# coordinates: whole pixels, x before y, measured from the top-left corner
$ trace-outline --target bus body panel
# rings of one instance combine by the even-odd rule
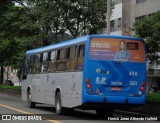
[[[34,75],[27,75],[27,79],[23,80],[21,84],[21,96],[22,100],[26,101],[27,99],[27,89],[32,87],[30,87],[30,86],[32,82],[32,77],[30,77]]]
[[[84,82],[84,83],[86,90],[82,90],[84,91],[84,95],[83,102],[87,102],[87,100],[90,101],[88,94],[89,95],[92,97],[92,95],[98,96],[103,98],[104,96],[109,97],[109,96],[114,98],[119,96],[120,97],[132,97],[136,99],[136,98],[141,100],[142,99],[136,97],[141,97],[141,96],[142,95],[138,96],[138,93],[142,84],[142,82],[145,82],[145,74],[141,74],[141,73],[145,73],[145,64],[141,64],[141,63],[135,65],[134,63],[128,63],[131,66],[127,68],[123,67],[126,66],[128,66],[127,63],[108,63],[103,62],[99,63],[95,61],[91,61],[89,65],[88,66],[89,71],[92,71],[84,78],[90,78],[91,90],[86,88],[86,82]],[[135,72],[139,74],[139,76],[134,76]],[[115,66],[119,68],[118,70],[112,68],[115,68]],[[108,97],[107,102],[111,102]],[[116,89],[117,87],[117,90],[114,90],[114,88]],[[142,97],[143,99],[144,100],[146,99]],[[96,98],[92,99],[95,100],[96,100]],[[109,70],[109,74],[108,72]],[[86,94],[86,98],[85,96]]]
[[[99,94],[110,95],[128,96],[132,94],[137,94],[140,88],[142,82],[145,82],[145,74],[140,74],[145,72],[145,64],[140,64],[142,63],[137,64],[133,63],[108,63],[101,61],[103,62],[99,63],[95,61],[90,61],[90,63],[88,67],[89,70],[92,71],[87,77],[90,78],[91,84],[96,86],[94,87],[93,88],[95,93],[96,93],[96,89],[99,88]],[[112,91],[111,89],[112,85],[114,87],[121,87],[121,90],[119,91]],[[130,91],[130,93],[125,93],[128,91]],[[98,95],[98,92],[97,93]]]
[[[62,106],[71,108],[76,106],[81,105],[82,93],[82,72],[67,72],[63,73],[59,72],[59,73],[49,74],[48,81],[49,82],[45,93],[45,102],[48,104],[55,104],[55,92],[58,87],[60,87],[61,91],[62,102]],[[48,101],[48,98],[51,98],[53,99],[53,101],[52,103]],[[48,94],[48,97],[47,96]]]
[[[112,43],[112,38],[114,39],[115,37],[101,36],[102,37],[98,37],[98,39],[96,43],[97,47],[94,49],[93,53],[97,55],[97,57],[91,57],[90,54],[90,49],[88,48],[86,52],[86,56],[84,57],[88,58],[85,62],[84,76],[83,83],[83,103],[119,103],[140,104],[144,104],[145,102],[145,93],[146,87],[144,87],[145,89],[144,90],[140,92],[140,87],[142,86],[142,82],[146,82],[146,73],[145,54],[145,50],[144,43],[142,40],[135,38],[125,37],[116,37],[116,38],[120,40],[129,40],[130,44],[138,43],[140,45],[137,52],[135,53],[140,53],[142,58],[139,61],[136,59],[138,62],[131,62],[133,61],[124,62],[111,60],[107,60],[106,61],[104,57],[98,57],[104,52],[103,48],[102,49],[98,49],[99,47],[104,47],[104,46],[109,47],[108,44],[103,44],[102,46],[97,44],[102,42],[100,40],[106,39],[104,38],[109,38]],[[92,40],[96,39],[97,37],[95,36],[91,37],[89,42],[87,42],[87,44],[89,48],[92,44]],[[89,83],[91,87],[87,89],[87,84],[86,79],[90,79]],[[133,52],[135,52],[135,49],[132,49]],[[111,51],[107,51],[105,52],[109,52]],[[102,50],[101,52],[99,51]]]
[[[78,106],[82,104],[82,72],[68,72],[64,73],[58,72],[60,73],[53,73],[39,74],[35,74],[33,78],[32,75],[28,75],[26,79],[31,80],[30,84],[25,81],[22,82],[22,100],[27,100],[27,90],[28,86],[31,90],[32,98],[33,103],[34,102],[43,103],[53,105],[55,105],[55,90],[59,88],[61,92],[62,100],[62,105],[65,107],[69,107],[69,108]]]

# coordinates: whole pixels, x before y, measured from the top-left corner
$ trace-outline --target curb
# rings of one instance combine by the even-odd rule
[[[16,96],[20,97],[22,95],[17,93],[17,95],[15,92],[15,94],[7,92],[0,91],[0,94],[6,94],[12,96]]]

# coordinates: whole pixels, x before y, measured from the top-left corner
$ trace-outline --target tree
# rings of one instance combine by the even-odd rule
[[[8,1],[4,3],[1,3],[0,6],[0,10],[1,8],[0,15],[0,56],[1,75],[1,80],[0,82],[3,82],[3,71],[4,73],[3,66],[4,66],[8,65],[16,67],[19,60],[22,59],[22,54],[24,54],[25,50],[29,49],[33,47],[32,42],[34,41],[36,33],[38,32],[38,29],[35,27],[34,29],[35,24],[31,29],[29,26],[26,25],[31,21],[28,20],[32,20],[30,18],[26,17],[26,12],[23,8],[16,6],[15,5],[12,1]],[[33,40],[28,40],[31,39]]]
[[[160,59],[159,61],[160,55],[158,54],[160,51],[160,35],[159,37],[160,33],[160,12],[157,12],[157,13],[151,16],[146,17],[143,21],[140,20],[135,22],[134,25],[134,29],[136,33],[136,36],[139,37],[143,38],[145,40],[147,52],[147,57],[151,64],[160,64]]]
[[[40,41],[42,41],[43,46],[44,45],[48,45],[53,42],[57,42],[58,36],[56,35],[63,34],[64,34],[66,30],[64,25],[62,25],[61,10],[60,3],[59,1],[51,0],[20,0],[16,0],[17,3],[27,11],[28,11],[28,15],[34,18],[34,20],[32,20],[32,24],[38,25],[40,30],[39,34],[36,35],[38,36]],[[55,38],[54,38],[55,40],[51,42],[51,40],[48,40],[48,37],[53,37],[52,34],[54,34]]]
[[[62,4],[62,20],[64,21],[64,25],[65,25],[67,30],[75,37],[82,35],[91,34],[97,34],[99,30],[105,27],[106,23],[106,9],[107,4],[106,0],[96,1],[98,0],[76,0],[78,1],[71,0],[67,0],[69,1],[64,1]]]
[[[0,66],[11,65],[15,67],[17,63],[23,56],[26,50],[42,46],[43,45],[50,45],[48,44],[61,41],[67,38],[77,37],[82,35],[99,33],[97,32],[105,26],[106,16],[106,4],[107,4],[106,0],[96,1],[98,0],[8,0],[4,1],[0,1],[0,60]],[[73,36],[67,36],[67,33],[71,34]],[[4,72],[2,70],[1,74]]]
[[[26,18],[27,13],[23,8],[15,6],[12,2],[8,2],[4,4],[1,4],[0,9],[1,7],[0,16],[0,24],[1,22],[0,29],[0,56],[2,57],[1,61],[2,60],[4,61],[0,62],[4,64],[7,60],[7,59],[11,60],[10,58],[16,54],[16,55],[23,50],[24,51],[28,49],[28,47],[31,48],[33,47],[33,41],[37,40],[36,36],[38,33],[38,29],[40,29],[35,26],[36,25],[30,26],[32,22],[31,23],[31,18],[27,17]]]
[[[15,0],[23,7],[37,20],[32,23],[39,25],[41,30],[41,34],[40,35],[44,45],[48,45],[50,43],[47,39],[50,34],[52,33],[56,36],[60,34],[62,35],[67,32],[73,36],[74,37],[75,37],[88,34],[97,34],[99,30],[105,27],[106,25],[106,14],[107,4],[106,0],[96,1],[98,0],[58,0],[60,1],[54,0],[23,0]],[[53,42],[57,42],[55,39]]]

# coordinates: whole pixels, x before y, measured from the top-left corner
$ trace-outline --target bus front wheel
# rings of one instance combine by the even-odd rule
[[[32,99],[31,90],[29,88],[27,95],[27,102],[29,107],[31,108],[35,108],[35,104],[37,103],[33,102],[32,103]]]

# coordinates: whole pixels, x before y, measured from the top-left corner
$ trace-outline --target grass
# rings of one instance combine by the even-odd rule
[[[160,93],[147,93],[146,96],[146,102],[151,102],[160,103]]]
[[[16,86],[4,85],[0,85],[0,89],[8,89],[15,90],[17,92],[21,92],[21,86]]]

